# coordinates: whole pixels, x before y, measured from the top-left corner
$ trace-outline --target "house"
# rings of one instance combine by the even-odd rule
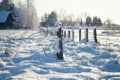
[[[9,11],[0,11],[0,29],[11,29],[12,27],[12,20],[13,22],[12,17]]]

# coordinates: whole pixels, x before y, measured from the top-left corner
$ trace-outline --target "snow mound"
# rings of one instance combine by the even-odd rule
[[[105,71],[114,72],[120,72],[120,60],[111,60],[103,66],[103,70]]]

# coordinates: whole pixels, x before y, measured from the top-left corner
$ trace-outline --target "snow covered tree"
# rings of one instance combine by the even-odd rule
[[[14,25],[15,23],[15,28],[19,29],[22,28],[22,29],[27,28],[27,15],[26,17],[27,14],[25,9],[26,9],[24,5],[20,2],[18,2],[18,6],[15,8],[16,18],[15,16],[15,21]]]
[[[105,22],[106,25],[107,23],[107,26],[110,26],[112,22],[112,20],[111,19],[107,19]]]
[[[16,27],[18,27],[24,29],[38,29],[39,21],[38,23],[38,18],[35,7],[33,5],[33,1],[31,0],[26,0],[24,4],[20,2],[18,2],[18,5],[15,11],[16,11],[16,23],[15,21]]]
[[[27,27],[31,29],[37,29],[38,25],[38,19],[35,7],[33,5],[33,1],[31,0],[26,0],[26,5],[27,19]]]

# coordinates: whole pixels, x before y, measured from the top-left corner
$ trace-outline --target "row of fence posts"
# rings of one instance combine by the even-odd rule
[[[89,36],[88,36],[89,33],[88,33],[88,28],[85,29],[85,42],[89,42]],[[94,38],[94,42],[96,42],[97,43],[97,32],[96,32],[96,29],[93,30],[93,35],[95,36],[93,37]],[[72,39],[74,39],[74,30],[70,31],[70,30],[68,30],[68,39],[70,38],[70,35],[72,31]],[[79,29],[79,41],[81,41],[82,38],[81,38],[82,37],[82,32],[81,32],[81,29]],[[65,38],[67,37],[67,31],[65,29],[64,32],[62,32],[63,33],[63,36]],[[63,31],[63,30],[62,31]]]
[[[62,32],[64,31],[60,28],[57,33],[58,38],[60,39],[59,42],[59,48],[61,51],[57,53],[57,58],[59,59],[63,59],[63,47],[62,40],[62,36],[65,37],[66,37],[67,33],[66,35],[66,31]],[[88,42],[89,42],[88,33],[88,28],[86,28],[85,31],[85,41]],[[95,28],[93,31],[94,38],[94,42],[98,43],[97,42],[97,33]],[[82,32],[81,34],[81,29],[79,29],[79,41],[81,41],[81,36]],[[72,30],[72,39],[74,39],[74,30]],[[70,31],[68,31],[68,38],[70,38]]]

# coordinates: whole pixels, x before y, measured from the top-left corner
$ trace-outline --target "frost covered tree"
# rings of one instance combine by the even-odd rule
[[[111,26],[112,22],[112,20],[111,19],[107,19],[105,22],[105,23],[107,26]]]
[[[22,28],[22,29],[27,28],[27,20],[25,6],[20,2],[18,2],[18,6],[15,8],[16,18],[15,16],[15,21],[14,25],[15,23],[15,28],[19,29]]]
[[[25,3],[18,2],[18,4],[15,10],[16,14],[16,19],[14,20],[16,20],[15,24],[17,25],[15,26],[23,29],[38,29],[38,25],[39,21],[38,23],[38,18],[35,7],[34,8],[33,1],[31,0],[26,0]]]
[[[78,22],[77,19],[80,19],[78,18],[76,19],[76,23],[74,20],[73,22],[74,15],[70,13],[66,13],[68,12],[64,9],[59,9],[61,10],[57,11],[58,15],[58,19],[62,22],[62,26],[73,26]]]
[[[37,29],[38,25],[38,19],[35,7],[34,8],[33,1],[31,0],[26,0],[26,5],[27,19],[27,26],[31,29]]]

